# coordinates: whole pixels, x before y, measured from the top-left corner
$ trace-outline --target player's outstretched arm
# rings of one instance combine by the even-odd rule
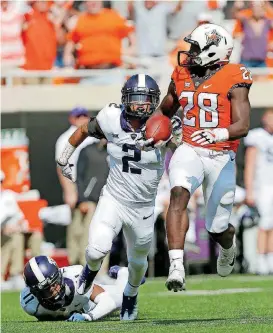
[[[90,121],[84,124],[77,129],[70,137],[64,149],[61,154],[57,160],[57,165],[61,168],[63,176],[69,179],[73,182],[76,182],[73,176],[71,167],[74,165],[69,164],[69,159],[77,147],[89,136],[97,138],[103,138],[104,135],[99,126],[95,118],[90,118]]]
[[[94,284],[94,286],[90,299],[94,304],[95,302],[95,306],[90,309],[86,309],[84,308],[85,313],[79,314],[81,313],[73,313],[67,321],[75,322],[84,321],[94,321],[102,318],[106,316],[117,309],[117,305],[115,301],[108,292],[104,290],[101,286]]]
[[[171,81],[169,85],[168,90],[166,95],[163,99],[160,105],[156,111],[156,112],[161,113],[166,116],[170,118],[172,118],[178,110],[180,107],[179,100],[178,100],[175,88],[175,85],[173,81]]]

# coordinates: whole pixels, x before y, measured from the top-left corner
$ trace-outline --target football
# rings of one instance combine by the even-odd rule
[[[146,130],[145,134],[147,139],[153,138],[154,139],[154,143],[156,143],[161,140],[166,141],[170,136],[172,132],[172,125],[171,120],[167,117],[161,114],[157,114],[159,115],[155,115],[148,119],[146,123]]]

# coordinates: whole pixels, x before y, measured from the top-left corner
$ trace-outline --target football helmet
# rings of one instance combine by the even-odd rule
[[[218,25],[214,24],[203,24],[194,29],[191,34],[184,38],[184,41],[191,44],[190,51],[178,51],[178,64],[181,66],[210,66],[216,64],[224,64],[229,62],[229,59],[233,49],[233,39],[231,35],[222,27]],[[181,61],[180,58],[181,54],[186,54],[188,58],[184,61]]]
[[[159,103],[160,97],[160,90],[156,82],[153,78],[148,75],[142,74],[137,74],[129,78],[124,85],[121,91],[122,93],[122,103],[124,106],[126,115],[139,118],[147,118],[152,115]]]
[[[41,304],[47,308],[55,310],[64,306],[65,304],[65,285],[62,273],[55,261],[49,257],[45,256],[36,256],[29,260],[29,262],[25,265],[23,274],[25,281],[26,285],[30,288],[30,292],[37,297]]]

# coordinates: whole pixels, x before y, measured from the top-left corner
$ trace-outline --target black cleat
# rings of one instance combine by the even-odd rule
[[[137,296],[125,296],[123,293],[123,300],[121,309],[120,314],[120,320],[125,321],[136,320],[138,315]]]

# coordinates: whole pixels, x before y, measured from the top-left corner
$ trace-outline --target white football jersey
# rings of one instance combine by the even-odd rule
[[[155,204],[154,203],[158,185],[164,170],[164,150],[155,149],[147,152],[138,150],[135,145],[137,138],[140,138],[140,134],[130,129],[122,113],[121,106],[111,103],[101,110],[96,117],[97,121],[107,140],[107,150],[110,157],[110,172],[104,189],[120,202],[126,205],[135,206],[141,205],[142,206]]]
[[[66,286],[66,297],[70,298],[70,304],[59,309],[54,311],[46,309],[40,304],[38,300],[30,291],[29,287],[25,287],[22,291],[20,295],[20,304],[24,311],[30,315],[42,320],[47,318],[56,319],[68,319],[73,312],[82,312],[86,308],[90,309],[95,307],[94,303],[90,300],[90,296],[92,292],[92,287],[85,295],[79,295],[76,291],[76,287],[78,283],[78,279],[83,268],[80,264],[72,266],[61,268],[65,282]]]
[[[257,190],[264,186],[268,186],[273,187],[273,135],[272,135],[262,128],[258,128],[250,131],[246,138],[244,140],[245,146],[253,146],[257,148],[258,152],[256,164],[255,186]]]

